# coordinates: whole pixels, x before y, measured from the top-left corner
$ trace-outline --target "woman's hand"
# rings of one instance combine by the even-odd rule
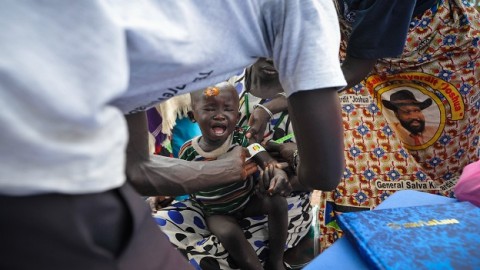
[[[271,156],[280,161],[286,161],[293,168],[294,168],[296,164],[292,164],[294,163],[294,152],[297,151],[297,146],[296,144],[291,142],[287,143],[276,143],[272,141],[268,141],[265,145],[265,149],[268,151]]]
[[[251,128],[247,131],[246,136],[249,140],[250,138],[250,142],[255,142],[259,143],[262,142],[265,131],[269,120],[270,120],[270,116],[263,108],[259,107],[258,107],[253,110],[253,111],[250,116],[248,123],[248,126]]]
[[[288,110],[288,105],[287,98],[283,95],[278,95],[273,98],[267,102],[255,108],[251,114],[248,124],[250,126],[250,130],[246,133],[246,137],[250,139],[250,143],[252,141],[259,143],[263,141],[263,140],[267,125],[273,115]]]

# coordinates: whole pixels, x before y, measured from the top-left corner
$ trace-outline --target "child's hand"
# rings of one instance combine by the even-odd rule
[[[261,172],[260,180],[257,186],[258,191],[264,194],[273,195],[277,194],[283,196],[287,196],[291,193],[292,189],[286,173],[281,169],[277,168],[275,164],[268,164]]]

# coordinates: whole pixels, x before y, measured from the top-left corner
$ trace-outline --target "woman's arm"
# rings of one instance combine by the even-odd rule
[[[262,142],[263,138],[267,125],[267,124],[270,119],[270,115],[263,107],[258,107],[253,110],[251,115],[248,121],[250,128],[246,135],[248,138],[252,138],[258,143]],[[282,95],[278,95],[269,101],[261,104],[274,115],[280,112],[288,110],[288,105],[287,98]]]
[[[127,157],[126,174],[129,181],[141,195],[148,196],[166,195],[173,196],[187,194],[220,184],[232,183],[237,181],[246,179],[247,175],[251,174],[257,170],[255,163],[245,163],[245,153],[242,147],[237,147],[217,160],[205,162],[193,162],[172,158],[149,154],[148,145],[148,136],[147,121],[145,112],[138,113],[125,116],[128,124],[130,138],[127,149]]]
[[[297,188],[302,187],[308,189],[330,190],[334,189],[339,182],[344,169],[343,142],[343,128],[341,112],[337,89],[332,88],[297,92],[291,95],[288,100],[288,105],[289,113],[292,123],[302,162],[297,172],[299,185],[295,184]],[[253,131],[249,130],[252,134],[250,137],[255,138],[256,131],[253,127]],[[260,123],[262,119],[257,119],[256,123]],[[265,106],[269,106],[266,102]]]
[[[344,141],[342,117],[340,103],[336,88],[326,88],[322,89],[302,91],[294,93],[289,97],[289,113],[296,139],[299,155],[301,158],[297,171],[299,182],[306,187],[326,191],[333,190],[338,184],[341,178],[344,168]]]
[[[347,55],[346,59],[344,61],[341,66],[344,76],[347,82],[347,86],[342,89],[346,90],[354,86],[359,83],[366,78],[366,77],[371,71],[375,65],[377,59],[364,59],[352,57]]]

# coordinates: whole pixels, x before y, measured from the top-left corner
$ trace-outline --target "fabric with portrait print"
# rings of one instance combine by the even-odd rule
[[[453,188],[464,167],[479,158],[480,110],[480,15],[475,9],[458,0],[439,0],[438,4],[412,19],[402,55],[397,58],[387,58],[379,60],[370,76],[360,84],[340,95],[344,122],[346,167],[343,178],[335,191],[322,193],[320,212],[319,216],[322,235],[321,246],[324,250],[342,235],[335,221],[336,215],[342,212],[372,209],[397,190],[411,189],[453,197]],[[342,50],[344,53],[349,30],[344,19],[340,17],[342,25]]]

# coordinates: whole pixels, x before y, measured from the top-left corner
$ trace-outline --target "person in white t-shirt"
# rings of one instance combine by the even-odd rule
[[[144,111],[165,99],[219,82],[239,73],[259,57],[272,57],[289,100],[292,123],[299,143],[298,147],[302,160],[298,168],[300,181],[305,185],[317,189],[331,190],[338,184],[343,168],[343,141],[340,109],[337,90],[346,84],[338,62],[339,32],[334,6],[330,1],[215,1],[211,2],[142,0],[136,1],[102,1],[87,0],[70,2],[11,1],[3,4],[0,13],[0,103],[2,110],[0,117],[0,206],[2,241],[0,269],[48,268],[53,269],[187,269],[189,264],[168,242],[155,225],[146,205],[132,189],[130,184],[143,195],[176,195],[189,193],[212,184],[203,180],[217,174],[226,184],[248,174],[249,167],[243,167],[242,149],[235,150],[223,159],[206,164],[149,156],[148,137]]]

